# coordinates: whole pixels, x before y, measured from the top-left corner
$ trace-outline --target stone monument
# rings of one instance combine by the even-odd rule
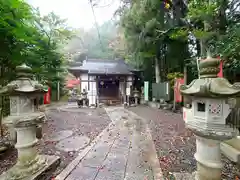
[[[17,149],[18,153],[17,163],[11,168],[0,176],[0,180],[25,180],[42,179],[40,178],[46,179],[46,174],[44,174],[58,165],[60,161],[59,157],[54,156],[40,155],[36,149],[37,137],[41,139],[41,134],[39,130],[40,125],[44,122],[45,115],[41,112],[36,109],[34,105],[34,100],[45,92],[44,90],[44,86],[33,80],[32,69],[24,64],[23,65],[16,67],[17,79],[11,82],[0,90],[1,95],[10,95],[10,115],[3,119],[3,123],[7,126],[13,127],[16,134],[16,141],[15,148]]]
[[[133,91],[133,95],[135,102],[135,106],[139,105],[138,104],[138,100],[140,96],[140,93],[137,89],[136,87]]]
[[[141,95],[140,100],[140,104],[145,104],[144,93],[144,87],[142,85],[141,90]]]
[[[219,60],[208,56],[207,59],[201,61],[199,65],[200,77],[201,78],[193,80],[189,85],[182,85],[180,89],[183,96],[188,99],[188,106],[183,107],[183,117],[185,121],[186,127],[192,130],[196,136],[196,152],[194,156],[197,162],[197,171],[195,177],[196,180],[221,180],[221,170],[223,166],[221,159],[220,142],[232,138],[238,134],[238,130],[231,125],[227,123],[226,119],[230,115],[231,109],[237,104],[233,103],[235,98],[240,95],[240,88],[230,84],[227,79],[217,77],[219,70]]]
[[[88,96],[88,92],[84,89],[83,90],[81,93],[81,98],[83,107],[87,107],[88,99],[87,94]]]

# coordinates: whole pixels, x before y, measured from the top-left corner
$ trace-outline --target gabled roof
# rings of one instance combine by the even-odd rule
[[[81,66],[76,66],[69,68],[69,71],[75,72],[80,71],[78,72],[86,71],[90,74],[134,74],[131,72],[136,71],[136,70],[125,63],[124,60],[111,60],[93,59],[87,59],[89,60],[85,60]]]

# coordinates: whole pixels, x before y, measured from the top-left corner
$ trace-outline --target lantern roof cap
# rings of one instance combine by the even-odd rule
[[[201,97],[218,98],[226,98],[230,97],[239,96],[240,94],[240,88],[238,85],[234,84],[230,84],[228,80],[224,78],[218,77],[217,74],[219,73],[220,69],[219,67],[220,61],[219,59],[208,56],[205,60],[203,60],[199,63],[199,67],[200,77],[201,78],[193,80],[189,85],[182,85],[180,88],[180,92],[184,95]]]
[[[33,94],[31,93],[37,94],[41,94],[47,92],[45,86],[44,86],[37,81],[33,80],[33,77],[32,68],[26,65],[27,64],[23,64],[21,65],[16,67],[17,80],[12,81],[5,86],[0,89],[0,94],[2,95],[7,94],[11,95],[24,93],[28,93]]]

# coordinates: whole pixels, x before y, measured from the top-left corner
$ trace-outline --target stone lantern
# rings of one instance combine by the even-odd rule
[[[36,109],[34,104],[34,100],[45,93],[44,86],[40,84],[36,81],[32,80],[32,69],[24,64],[17,67],[16,70],[18,78],[16,80],[11,82],[0,90],[1,95],[10,95],[10,115],[3,119],[3,124],[14,128],[14,132],[16,132],[16,142],[15,146],[18,152],[18,157],[17,162],[12,168],[5,172],[0,176],[0,180],[17,180],[28,179],[30,180],[39,177],[43,173],[48,170],[49,166],[59,162],[59,158],[54,156],[39,155],[36,148],[37,138],[41,138],[40,134],[37,135],[37,131],[42,132],[37,128],[43,123],[45,115],[41,112]]]
[[[83,107],[87,107],[87,100],[88,100],[87,96],[88,94],[86,90],[84,88],[83,91],[81,93],[81,100],[82,98]]]
[[[137,107],[138,103],[138,100],[140,96],[140,93],[137,89],[136,87],[133,91],[133,95],[135,100],[135,104]]]
[[[223,166],[221,161],[220,142],[234,137],[238,134],[238,130],[231,125],[227,123],[227,118],[231,112],[231,108],[235,106],[234,101],[236,97],[240,95],[240,88],[231,84],[224,78],[217,77],[219,70],[219,60],[208,56],[207,59],[201,61],[199,65],[200,74],[200,78],[194,80],[188,85],[182,85],[180,90],[184,98],[188,99],[188,105],[183,108],[183,118],[184,118],[186,127],[193,131],[196,136],[196,152],[194,156],[197,162],[197,171],[195,177],[196,180],[221,180],[221,170]]]

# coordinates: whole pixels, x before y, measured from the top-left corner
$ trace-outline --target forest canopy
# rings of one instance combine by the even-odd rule
[[[125,44],[125,56],[133,63],[145,69],[146,79],[157,82],[167,79],[169,73],[173,73],[177,74],[182,73],[185,67],[190,68],[192,78],[197,76],[196,59],[206,57],[207,52],[211,52],[212,56],[220,56],[224,61],[225,74],[231,75],[228,77],[234,79],[235,75],[240,73],[240,16],[240,1],[236,0],[197,0],[199,1],[191,0],[187,1],[183,0],[127,0],[123,0],[122,6],[116,12],[120,17],[120,23],[124,38],[122,38]],[[155,73],[150,73],[154,65],[155,69]]]

